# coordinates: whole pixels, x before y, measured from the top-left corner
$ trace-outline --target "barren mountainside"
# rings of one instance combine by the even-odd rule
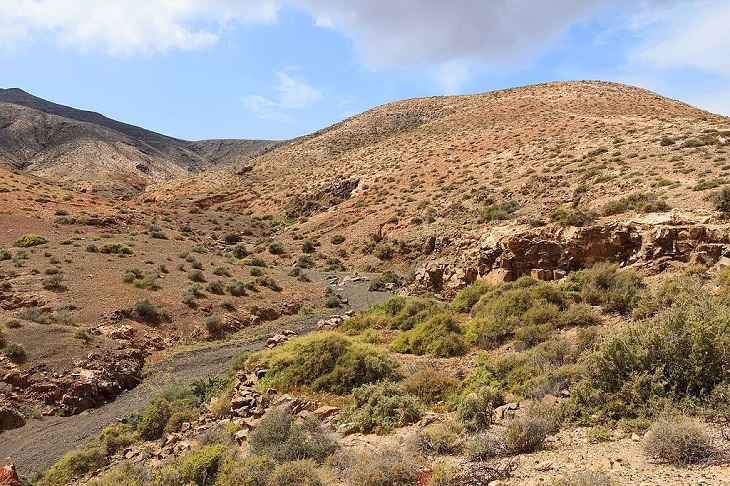
[[[107,118],[97,113],[79,110],[40,99],[18,89],[5,89],[0,92],[0,161],[11,167],[58,181],[69,187],[107,195],[128,197],[138,194],[148,183],[199,172],[218,164],[243,161],[275,144],[268,141],[238,140],[215,140],[190,142],[173,138]]]
[[[299,236],[320,240],[328,251],[327,243],[335,234],[345,234],[355,245],[347,260],[361,268],[384,269],[383,260],[360,250],[370,244],[390,241],[394,251],[389,264],[405,270],[417,268],[424,259],[469,264],[473,275],[491,271],[473,255],[483,237],[502,235],[562,226],[550,213],[594,214],[600,223],[634,218],[637,207],[622,211],[604,211],[604,206],[627,196],[662,201],[662,207],[705,215],[713,206],[707,195],[730,176],[726,150],[730,137],[730,120],[635,87],[596,81],[552,83],[474,95],[407,100],[378,107],[308,136],[296,139],[249,161],[150,186],[141,198],[172,206],[185,205],[267,213],[290,224],[281,237],[294,247]],[[486,213],[504,213],[495,218]]]

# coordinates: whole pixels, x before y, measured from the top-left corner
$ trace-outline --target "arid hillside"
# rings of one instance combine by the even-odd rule
[[[176,139],[107,118],[97,113],[79,110],[40,99],[18,89],[1,89],[0,94],[0,162],[10,167],[59,182],[72,189],[114,197],[129,197],[139,194],[147,184],[202,171],[218,164],[243,161],[266,150],[274,142],[247,140],[214,140],[191,142]]]
[[[730,142],[730,120],[638,88],[606,82],[588,81],[552,83],[468,96],[415,99],[383,105],[308,136],[293,140],[259,157],[197,175],[149,186],[141,199],[169,207],[195,207],[218,211],[246,211],[269,215],[287,225],[277,234],[291,254],[298,254],[302,238],[320,242],[323,255],[335,254],[355,268],[380,270],[391,267],[404,271],[421,269],[427,261],[438,260],[440,265],[466,265],[462,271],[476,275],[492,271],[478,254],[480,245],[527,231],[550,234],[548,239],[561,239],[564,225],[608,224],[631,221],[639,213],[674,210],[679,220],[708,222],[713,204],[707,196],[728,181],[730,166],[726,153]],[[578,269],[584,261],[569,264],[550,264],[556,269]],[[604,254],[603,258],[629,263],[626,256]],[[540,265],[536,264],[519,269],[514,277]],[[342,246],[330,243],[344,236],[348,242]],[[667,215],[644,223],[665,223]],[[628,195],[632,201],[618,201]]]

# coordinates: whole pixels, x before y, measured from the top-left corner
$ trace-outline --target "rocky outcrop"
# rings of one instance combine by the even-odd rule
[[[338,178],[333,180],[321,183],[291,197],[285,209],[287,217],[294,218],[298,218],[304,216],[309,216],[326,210],[349,198],[358,186],[361,181],[356,178]]]
[[[479,278],[485,278],[495,282],[511,281],[527,275],[544,280],[558,280],[569,272],[590,267],[599,262],[610,262],[645,269],[649,274],[661,272],[672,262],[714,265],[722,256],[730,257],[730,224],[712,224],[710,217],[689,217],[675,214],[648,215],[628,221],[609,221],[585,227],[566,227],[551,225],[538,228],[495,228],[462,253],[462,261],[438,260],[430,261],[417,271],[412,291],[434,291],[449,295]]]
[[[2,363],[0,380],[4,385],[4,397],[0,397],[0,430],[7,430],[25,425],[25,418],[21,410],[12,404],[23,403],[33,403],[47,415],[72,415],[96,407],[113,400],[123,391],[135,387],[142,379],[141,373],[144,362],[144,353],[137,349],[130,349],[119,353],[102,356],[92,353],[85,359],[77,361],[72,369],[67,372],[48,372],[42,364],[29,369],[24,369],[7,362]]]

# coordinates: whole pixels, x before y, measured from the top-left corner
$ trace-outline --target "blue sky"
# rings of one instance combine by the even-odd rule
[[[284,139],[304,135],[381,104],[407,98],[436,95],[475,93],[556,80],[599,79],[633,84],[723,115],[730,115],[730,0],[267,0],[0,0],[0,87],[17,87],[54,102],[103,113],[112,118],[184,139],[227,138]]]

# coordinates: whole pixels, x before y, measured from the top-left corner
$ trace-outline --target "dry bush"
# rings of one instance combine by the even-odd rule
[[[396,448],[383,446],[370,451],[364,451],[344,450],[333,456],[329,462],[332,472],[342,483],[354,485],[382,486],[412,485],[418,474],[418,468],[413,460],[413,456]]]
[[[644,450],[647,455],[659,458],[675,465],[685,465],[699,462],[708,459],[716,452],[711,440],[700,425],[685,418],[661,418],[652,425],[644,444]]]

